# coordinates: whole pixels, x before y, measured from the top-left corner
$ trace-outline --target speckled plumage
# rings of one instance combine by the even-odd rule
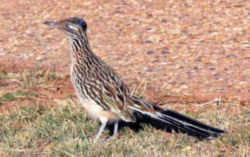
[[[128,88],[123,82],[112,68],[111,68],[92,52],[90,48],[86,32],[87,28],[86,22],[82,18],[73,17],[75,18],[70,18],[56,22],[45,22],[45,24],[63,31],[69,39],[71,47],[71,51],[70,51],[72,63],[71,64],[71,80],[76,92],[78,98],[86,111],[94,119],[99,120],[102,124],[95,139],[98,139],[102,132],[108,122],[112,122],[115,124],[114,131],[114,135],[116,135],[118,126],[118,121],[123,120],[129,122],[133,122],[137,120],[133,113],[139,113],[160,121],[165,123],[165,124],[185,131],[190,132],[199,137],[205,138],[211,136],[216,136],[224,131],[206,125],[171,110],[165,110],[153,104],[149,103],[142,99],[140,99],[130,93]]]

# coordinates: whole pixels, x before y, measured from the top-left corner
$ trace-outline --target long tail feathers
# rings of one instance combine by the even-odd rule
[[[192,135],[196,136],[200,138],[207,138],[211,136],[216,137],[217,137],[219,134],[224,133],[224,131],[207,125],[195,120],[176,112],[171,110],[166,110],[162,112],[156,112],[156,115],[157,119],[170,125],[171,126],[175,127]]]
[[[226,132],[224,131],[205,124],[193,119],[181,114],[171,110],[165,110],[157,106],[151,104],[156,112],[153,113],[139,110],[134,108],[134,110],[135,110],[141,114],[146,115],[156,120],[166,125],[164,126],[170,127],[176,130],[177,131],[181,131],[193,136],[197,137],[201,139],[212,137],[216,137],[221,134]]]

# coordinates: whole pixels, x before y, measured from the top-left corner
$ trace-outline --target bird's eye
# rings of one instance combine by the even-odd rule
[[[73,30],[78,31],[78,27],[74,26],[70,24],[68,24],[67,27]]]

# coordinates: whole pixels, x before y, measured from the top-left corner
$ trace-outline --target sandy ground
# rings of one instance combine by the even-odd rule
[[[244,0],[204,1],[200,0],[194,1],[171,1],[157,0],[137,1],[133,0],[119,1],[94,0],[90,1],[74,0],[63,0],[59,1],[53,0],[1,0],[0,9],[0,68],[8,71],[21,70],[38,66],[55,67],[57,71],[68,73],[69,56],[67,39],[58,31],[51,30],[42,24],[45,20],[57,20],[69,17],[76,16],[84,18],[88,24],[88,33],[92,49],[121,75],[127,83],[143,82],[147,83],[148,91],[164,92],[170,95],[185,96],[192,96],[198,99],[205,99],[210,100],[221,97],[228,100],[250,101],[250,57],[249,36],[250,21],[249,17],[250,3]]]

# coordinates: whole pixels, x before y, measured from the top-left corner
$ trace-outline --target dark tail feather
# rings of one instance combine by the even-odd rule
[[[135,110],[141,114],[146,115],[162,123],[163,123],[164,127],[172,128],[176,130],[177,131],[181,131],[193,136],[200,138],[198,139],[203,139],[211,137],[216,137],[221,134],[226,132],[220,129],[215,128],[188,117],[172,110],[165,110],[160,107],[157,106],[140,99],[134,99],[135,103],[138,104],[142,104],[153,107],[155,111],[154,113],[144,112],[146,111]],[[153,124],[158,122],[153,122],[155,123],[150,123]]]
[[[173,127],[175,127],[183,131],[195,136],[199,138],[207,138],[211,136],[216,137],[220,134],[225,133],[225,131],[221,130],[205,124],[193,119],[176,112],[171,110],[165,110],[161,112],[156,112],[156,118],[163,122],[164,122]]]

